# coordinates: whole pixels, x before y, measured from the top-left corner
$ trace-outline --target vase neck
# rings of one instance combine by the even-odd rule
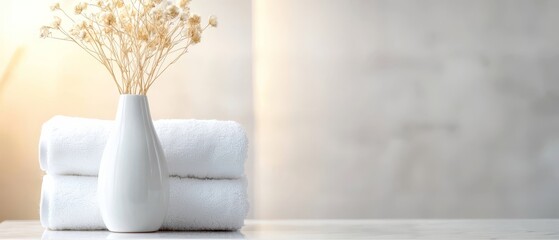
[[[150,119],[151,121],[151,116],[150,112],[149,105],[146,95],[134,95],[126,94],[120,96],[119,101],[116,118],[117,121],[123,120],[126,118],[130,118],[141,119],[145,120]]]

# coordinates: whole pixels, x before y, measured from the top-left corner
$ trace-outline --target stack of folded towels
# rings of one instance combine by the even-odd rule
[[[166,157],[170,175],[170,191],[167,215],[161,230],[236,230],[242,227],[249,208],[247,193],[247,184],[244,174],[244,162],[247,157],[248,144],[245,132],[239,124],[231,121],[199,120],[157,120],[154,124]],[[40,210],[40,218],[43,226],[52,230],[83,230],[106,229],[100,214],[96,195],[97,187],[97,176],[104,147],[112,127],[112,121],[56,116],[45,123],[42,128],[39,150],[40,168],[47,173],[43,179]]]

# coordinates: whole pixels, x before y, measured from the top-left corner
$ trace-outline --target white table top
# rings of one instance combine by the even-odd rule
[[[228,232],[163,232],[135,234],[120,234],[103,231],[49,231],[44,229],[38,221],[5,221],[0,224],[0,239],[125,239],[277,239],[559,239],[559,219],[520,219],[498,220],[477,220],[470,220],[246,220],[245,225],[240,231]]]

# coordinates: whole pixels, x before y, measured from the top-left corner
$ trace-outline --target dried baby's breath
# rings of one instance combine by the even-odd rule
[[[60,9],[60,5],[59,3],[55,3],[50,6],[51,11],[59,10]]]
[[[54,16],[54,18],[52,24],[51,23],[52,28],[57,29],[59,29],[61,25],[61,18],[57,16]]]
[[[179,7],[184,10],[185,9],[187,9],[190,2],[190,0],[180,0],[179,3]]]
[[[44,26],[40,28],[40,36],[41,38],[45,38],[49,37],[50,33],[50,27],[46,26]]]
[[[170,19],[172,19],[176,18],[179,14],[180,9],[175,5],[169,5],[167,8],[166,14],[167,14]]]
[[[191,16],[188,20],[188,24],[191,26],[195,26],[199,25],[201,21],[201,17],[198,15],[195,14]]]
[[[86,10],[88,5],[84,2],[79,2],[81,3],[76,4],[74,8],[74,10],[75,14],[79,15],[80,14],[85,10]]]
[[[217,20],[216,16],[211,16],[205,26],[201,26],[201,16],[190,13],[190,0],[165,1],[159,0],[91,0],[87,2],[80,2],[74,5],[72,15],[68,14],[57,2],[49,8],[60,16],[55,16],[50,25],[41,27],[40,35],[43,39],[48,37],[73,42],[82,48],[104,66],[109,72],[121,94],[146,94],[152,84],[170,66],[186,53],[189,47],[200,42],[203,33],[208,26],[217,27]],[[68,19],[62,21],[61,17]]]
[[[210,15],[209,21],[209,25],[213,27],[217,27],[218,23],[217,21],[217,17],[212,15],[211,17]]]

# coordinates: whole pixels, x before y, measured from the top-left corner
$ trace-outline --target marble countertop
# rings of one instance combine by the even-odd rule
[[[0,224],[0,239],[559,239],[559,219],[527,219],[469,220],[421,220],[416,220],[246,220],[245,225],[240,231],[200,232],[167,232],[124,234],[104,231],[50,231],[43,228],[38,221],[5,221]]]

